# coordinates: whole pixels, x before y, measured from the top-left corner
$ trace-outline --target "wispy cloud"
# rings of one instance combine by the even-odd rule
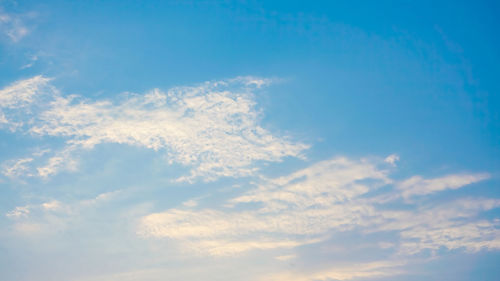
[[[7,109],[13,109],[27,107],[35,101],[35,96],[48,91],[46,88],[51,79],[40,75],[28,79],[22,80],[17,81],[6,87],[0,91],[0,108]]]
[[[202,210],[198,211],[174,209],[162,213],[152,214],[143,219],[139,233],[143,236],[167,237],[182,240],[187,240],[198,249],[202,248],[213,254],[231,254],[235,251],[223,252],[202,246],[210,246],[209,241],[213,241],[219,250],[218,241],[231,241],[248,242],[247,247],[239,247],[241,251],[259,248],[254,237],[260,237],[267,248],[271,248],[269,241],[287,241],[289,236],[300,237],[293,243],[284,244],[275,242],[274,247],[295,246],[316,242],[329,230],[333,228],[344,229],[350,228],[360,221],[360,213],[371,206],[354,205],[350,203],[351,199],[367,192],[371,187],[356,182],[363,180],[371,180],[375,181],[371,188],[387,181],[386,171],[378,170],[375,164],[368,161],[354,161],[344,158],[338,158],[319,163],[285,177],[265,181],[259,188],[244,195],[230,200],[228,206],[238,204],[254,202],[263,204],[261,208],[249,211],[236,211],[231,208],[223,210]],[[196,245],[192,241],[200,241]]]
[[[23,159],[18,159],[4,164],[2,168],[2,174],[10,178],[13,178],[18,177],[22,175],[27,176],[32,176],[29,172],[30,168],[29,170],[28,164],[33,161],[33,158],[21,158]]]
[[[40,76],[16,82],[0,92],[0,108],[11,109],[5,117],[11,127],[17,128],[23,125],[23,117],[18,113],[33,112],[33,116],[29,124],[24,126],[25,130],[33,135],[61,137],[66,140],[66,146],[50,158],[47,164],[37,169],[39,175],[46,177],[68,167],[75,169],[74,155],[77,151],[92,149],[98,144],[107,143],[125,144],[143,147],[165,153],[169,161],[191,167],[191,174],[177,178],[180,181],[190,181],[200,178],[206,181],[214,180],[219,177],[237,177],[253,175],[258,169],[256,161],[280,161],[286,156],[299,157],[307,145],[292,141],[286,137],[276,136],[259,125],[260,115],[255,106],[253,92],[270,83],[270,80],[251,77],[239,77],[223,81],[207,82],[195,86],[174,88],[165,92],[156,89],[144,95],[132,94],[125,94],[117,101],[108,100],[90,101],[76,95],[64,96],[47,83],[51,80]],[[37,93],[41,96],[50,96],[43,102],[36,103],[37,109],[30,108]],[[71,159],[70,164],[65,159]]]
[[[163,237],[177,240],[188,248],[205,251],[208,255],[230,255],[256,249],[293,248],[302,245],[324,241],[336,233],[356,230],[361,233],[394,232],[399,238],[399,242],[385,241],[372,246],[387,249],[386,245],[390,242],[395,254],[412,255],[425,249],[434,250],[444,247],[451,249],[462,248],[468,251],[477,251],[483,248],[494,249],[499,248],[500,236],[498,232],[498,222],[479,219],[478,213],[500,207],[500,200],[475,198],[462,199],[431,207],[423,203],[397,202],[405,207],[396,208],[385,200],[379,200],[381,193],[400,199],[405,191],[400,189],[398,183],[389,177],[393,165],[382,159],[375,158],[356,160],[341,157],[321,162],[283,177],[262,180],[258,187],[228,201],[225,208],[196,210],[188,209],[170,209],[164,212],[151,214],[142,219],[137,233],[144,237]],[[452,182],[454,187],[462,186],[487,179],[487,175],[461,174],[432,179],[431,183],[444,183],[445,188]],[[446,189],[439,185],[431,191],[436,192]]]
[[[387,214],[387,218],[391,220],[385,224],[380,226],[380,230],[393,230],[398,231],[402,239],[398,250],[402,255],[415,254],[426,249],[434,252],[443,247],[450,250],[457,249],[464,249],[469,252],[476,252],[482,249],[500,249],[500,221],[497,219],[489,220],[480,218],[478,215],[485,211],[491,210],[500,207],[500,200],[496,199],[477,199],[467,198],[458,200],[432,207],[420,207],[417,211]]]
[[[490,177],[489,174],[483,174],[458,174],[446,176],[434,179],[425,179],[420,176],[414,176],[398,184],[398,187],[402,192],[403,197],[408,198],[412,196],[424,195],[433,193],[441,191],[448,189],[457,189],[467,185],[487,179]]]
[[[288,271],[286,272],[272,274],[262,277],[259,281],[305,281],[320,280],[324,281],[329,280],[346,280],[362,278],[370,278],[391,276],[401,274],[404,272],[401,268],[405,263],[404,261],[375,261],[377,262],[362,263],[339,266],[328,269],[309,272]]]
[[[24,126],[26,126],[26,123],[31,121],[33,113],[40,104],[39,103],[47,96],[52,96],[56,94],[56,89],[49,85],[51,79],[43,76],[36,76],[31,78],[17,81],[0,90],[0,128],[5,127],[12,131],[15,131]]]
[[[30,30],[25,22],[25,18],[30,16],[30,14],[25,15],[21,14],[8,13],[4,11],[0,8],[0,31],[9,38],[12,42],[17,42],[27,35],[29,34]]]
[[[29,62],[22,66],[21,67],[20,69],[26,69],[31,68],[38,60],[40,58],[36,55],[34,55],[29,57]]]
[[[93,198],[74,201],[72,202],[64,202],[54,199],[46,200],[40,203],[30,204],[23,206],[18,206],[4,215],[13,222],[13,230],[15,234],[32,235],[44,235],[66,230],[72,222],[77,219],[81,219],[81,213],[113,199],[122,191],[118,190],[117,191],[102,193]]]

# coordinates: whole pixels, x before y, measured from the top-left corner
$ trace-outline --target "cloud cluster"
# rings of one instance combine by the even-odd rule
[[[231,255],[254,249],[291,248],[301,245],[325,241],[334,233],[356,230],[362,233],[391,232],[400,237],[395,250],[400,255],[413,255],[426,249],[434,251],[442,247],[450,249],[463,248],[469,251],[477,251],[483,248],[500,249],[500,221],[477,219],[480,213],[500,206],[500,200],[475,198],[465,198],[432,207],[420,201],[413,203],[401,199],[446,189],[450,187],[456,189],[488,178],[487,174],[472,174],[450,175],[432,179],[396,181],[389,177],[392,165],[381,159],[368,159],[354,160],[342,157],[321,162],[283,177],[262,180],[257,187],[228,201],[225,208],[213,209],[194,209],[190,208],[170,209],[164,212],[150,214],[142,219],[138,232],[143,237],[163,237],[177,240],[191,248],[212,255]]]
[[[0,127],[37,137],[62,140],[62,146],[55,146],[3,162],[2,175],[11,178],[30,176],[48,177],[62,170],[78,170],[78,156],[99,145],[109,143],[140,147],[163,153],[169,162],[187,166],[191,171],[176,180],[191,182],[199,179],[211,181],[221,177],[238,177],[253,176],[250,184],[238,190],[239,194],[214,207],[206,208],[203,203],[205,196],[193,198],[165,211],[152,213],[149,207],[136,214],[132,223],[137,235],[145,239],[165,239],[189,253],[219,257],[240,255],[250,251],[273,252],[273,262],[282,263],[301,259],[294,250],[328,244],[332,237],[345,233],[354,233],[367,236],[380,234],[379,238],[367,241],[370,247],[389,253],[381,259],[354,263],[347,261],[343,264],[306,271],[286,271],[262,276],[262,280],[346,280],[355,278],[378,277],[399,274],[407,261],[425,252],[435,255],[442,249],[476,252],[482,249],[500,249],[500,220],[487,218],[483,213],[500,207],[500,200],[488,198],[441,199],[437,205],[431,199],[441,192],[450,192],[488,179],[491,175],[484,173],[460,173],[431,178],[415,175],[401,181],[391,176],[399,159],[398,155],[357,159],[337,157],[312,164],[307,167],[280,177],[268,178],[258,174],[262,161],[277,162],[287,157],[302,157],[302,153],[308,146],[284,136],[278,136],[260,126],[260,114],[255,105],[255,92],[272,81],[253,77],[240,77],[163,91],[155,89],[143,95],[127,93],[113,99],[89,100],[77,95],[63,95],[51,83],[51,79],[39,75],[11,84],[0,91]],[[71,204],[53,200],[17,207],[5,214],[13,223],[15,233],[30,234],[63,231],[85,211],[114,197],[116,193],[104,193],[91,200],[80,200]]]
[[[228,80],[204,83],[190,87],[177,87],[164,92],[156,89],[144,95],[126,94],[117,101],[107,100],[91,101],[75,95],[63,96],[53,87],[49,86],[50,79],[40,76],[19,81],[0,91],[0,108],[8,108],[10,115],[2,114],[2,120],[12,128],[17,128],[23,125],[26,131],[33,135],[60,137],[66,141],[66,146],[57,152],[33,173],[46,177],[68,167],[75,169],[74,154],[79,151],[91,149],[99,144],[110,143],[133,145],[164,152],[170,162],[179,163],[191,168],[190,174],[179,178],[180,181],[190,181],[199,178],[210,181],[222,176],[229,177],[251,176],[258,168],[255,163],[259,161],[280,161],[285,157],[299,157],[307,145],[294,142],[285,137],[276,136],[259,125],[259,112],[255,107],[253,92],[270,83],[270,80],[251,77],[239,77]],[[28,120],[23,120],[19,113],[32,117]],[[10,171],[21,171],[13,166]]]

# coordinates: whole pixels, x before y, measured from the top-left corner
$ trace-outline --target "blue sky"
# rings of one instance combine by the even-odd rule
[[[7,280],[140,281],[176,280],[323,281],[346,280],[497,280],[500,243],[500,87],[497,82],[499,70],[498,4],[493,1],[374,1],[113,1],[0,1],[0,275]]]

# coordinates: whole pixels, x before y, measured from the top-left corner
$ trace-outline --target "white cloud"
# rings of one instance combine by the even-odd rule
[[[12,131],[14,131],[28,122],[30,122],[33,112],[32,107],[36,107],[40,105],[39,102],[47,95],[52,95],[55,93],[55,89],[49,85],[51,79],[41,76],[36,76],[31,78],[17,81],[0,90],[0,128],[2,128],[2,124],[6,125]]]
[[[489,174],[482,174],[460,174],[450,175],[433,179],[424,179],[419,176],[414,176],[398,184],[398,188],[403,191],[402,192],[403,197],[408,198],[412,196],[423,195],[429,194],[448,189],[457,189],[467,185],[481,181],[490,178]]]
[[[52,200],[39,204],[27,204],[29,205],[15,207],[15,209],[7,213],[6,216],[13,221],[12,229],[14,230],[15,235],[19,234],[24,235],[37,235],[57,232],[66,228],[66,222],[65,217],[72,212],[71,206],[65,205],[56,200]]]
[[[24,69],[31,68],[36,62],[39,59],[37,55],[34,55],[30,57],[29,56],[29,60],[30,62],[20,67],[22,68],[19,69]]]
[[[76,171],[77,169],[78,163],[75,159],[71,153],[78,149],[76,146],[70,145],[61,150],[56,152],[53,156],[48,159],[46,164],[38,167],[36,169],[38,175],[43,178],[46,178],[59,172],[62,170],[71,171]]]
[[[120,190],[98,194],[95,198],[89,199],[79,200],[71,202],[63,202],[53,199],[40,203],[32,204],[28,204],[24,206],[18,206],[4,215],[14,222],[13,227],[15,234],[31,235],[50,234],[66,230],[69,226],[73,224],[75,220],[80,218],[82,213],[113,199],[122,192]]]
[[[188,200],[182,203],[183,205],[184,206],[189,208],[196,207],[198,205],[198,201],[193,199],[189,200]]]
[[[30,213],[30,207],[26,206],[18,206],[13,210],[7,213],[6,216],[10,218],[16,218],[27,217]]]
[[[400,157],[399,156],[395,154],[392,154],[387,157],[386,157],[384,161],[390,164],[395,165],[396,162],[399,161]]]
[[[440,191],[457,189],[489,178],[489,174],[452,174],[431,179],[415,176],[403,181],[395,181],[390,175],[399,159],[396,154],[383,158],[352,159],[339,157],[319,162],[285,176],[270,179],[262,177],[256,180],[255,187],[245,192],[243,187],[237,189],[243,193],[226,201],[217,208],[200,208],[200,197],[187,200],[179,207],[141,217],[137,226],[137,234],[144,238],[166,238],[197,254],[216,256],[238,255],[254,250],[269,251],[280,260],[288,260],[287,255],[279,255],[279,251],[289,252],[296,247],[325,242],[333,235],[348,231],[364,234],[379,233],[394,233],[394,239],[373,242],[373,246],[393,253],[393,256],[406,258],[426,250],[436,253],[439,248],[462,249],[473,252],[483,249],[500,249],[499,220],[480,219],[480,213],[500,207],[500,199],[468,198],[446,202],[433,206],[426,205],[426,196]],[[46,149],[4,164],[2,173],[9,177],[37,174],[42,177],[48,177],[64,169],[73,170],[77,168],[77,155],[100,144],[113,143],[137,146],[164,153],[170,162],[179,163],[191,168],[191,173],[177,180],[193,181],[198,178],[209,181],[223,176],[236,177],[255,175],[260,161],[281,161],[285,156],[301,157],[301,152],[308,146],[273,134],[259,124],[260,118],[253,95],[257,88],[265,86],[270,80],[247,77],[205,83],[191,87],[179,87],[166,91],[154,90],[144,95],[126,94],[115,100],[87,100],[76,95],[64,96],[51,86],[48,78],[39,76],[16,82],[0,91],[1,120],[12,128],[43,137],[57,137],[64,141],[63,147]],[[84,208],[112,198],[118,193],[106,193],[91,199],[69,204],[50,200],[40,204],[17,207],[5,215],[15,222],[15,230],[26,233],[64,229],[73,214],[77,214]],[[346,279],[392,275],[399,272],[394,266],[377,263],[367,263],[353,266],[349,265],[302,274],[286,273],[275,275],[273,280],[311,280]],[[407,200],[417,196],[423,200]]]
[[[0,9],[0,31],[10,38],[13,42],[17,42],[29,33],[28,29],[24,23],[21,15],[11,14],[5,12]]]
[[[385,215],[388,222],[380,226],[379,229],[384,231],[389,230],[395,230],[399,232],[402,239],[399,251],[404,254],[414,254],[426,249],[435,251],[442,247],[452,250],[461,248],[471,252],[476,252],[482,249],[500,249],[500,222],[496,220],[489,221],[477,218],[477,215],[484,211],[500,207],[500,200],[496,199],[472,199],[462,199],[432,207],[425,206],[420,208],[416,211],[387,213]]]
[[[43,178],[47,178],[52,175],[62,170],[71,171],[76,171],[77,169],[78,163],[72,153],[74,152],[75,148],[70,146],[57,152],[47,159],[45,163],[40,164],[41,160],[45,154],[49,153],[51,149],[32,152],[30,157],[23,158],[5,161],[2,165],[1,173],[10,178],[23,179],[21,178],[38,176]],[[34,170],[33,166],[38,166]]]
[[[237,212],[231,209],[221,210],[203,210],[199,211],[172,209],[162,213],[152,214],[143,218],[139,232],[141,236],[166,237],[182,240],[190,240],[194,248],[205,249],[211,254],[218,251],[206,246],[212,245],[206,241],[214,241],[216,246],[221,241],[240,241],[246,246],[236,248],[246,250],[263,248],[256,243],[254,237],[260,237],[266,248],[271,248],[270,240],[281,241],[287,240],[289,236],[300,236],[286,245],[296,246],[316,242],[331,228],[350,229],[371,212],[373,207],[349,203],[352,199],[376,187],[389,181],[384,170],[378,170],[376,164],[367,160],[353,161],[346,158],[336,158],[331,160],[324,161],[285,177],[269,180],[263,183],[259,188],[244,195],[230,200],[230,205],[252,202],[264,203],[261,209]],[[360,183],[361,180],[372,180],[373,184],[369,186]],[[275,248],[284,247],[282,243],[275,242]]]
[[[38,204],[27,204],[29,205],[15,207],[15,209],[7,213],[6,216],[13,219],[28,218],[34,215],[38,215],[39,210],[43,212],[50,211],[65,211],[62,209],[67,209],[69,206],[64,205],[60,202],[56,200],[52,200]]]
[[[254,164],[258,161],[280,161],[286,156],[299,157],[307,145],[293,142],[286,137],[276,136],[259,125],[260,114],[255,108],[253,93],[256,89],[270,83],[270,80],[251,77],[240,77],[229,80],[203,83],[192,87],[178,87],[165,92],[156,89],[144,95],[129,94],[122,97],[118,103],[108,100],[90,101],[74,95],[63,97],[54,89],[49,89],[52,97],[37,113],[28,129],[31,134],[43,136],[56,136],[66,139],[67,146],[49,160],[46,166],[38,168],[38,174],[45,177],[58,172],[60,168],[71,166],[64,159],[72,159],[73,150],[92,149],[96,144],[113,143],[133,145],[161,151],[167,154],[169,161],[191,167],[191,173],[178,179],[182,181],[191,181],[199,177],[209,181],[223,176],[234,177],[248,176],[254,174],[259,168]],[[19,81],[1,91],[4,98],[0,103],[11,107],[31,104],[40,84],[46,85],[49,79],[39,76],[27,80]]]
[[[275,257],[275,259],[282,261],[287,261],[292,260],[298,257],[296,256],[298,255],[293,254],[291,255],[283,255]]]
[[[2,112],[0,112],[0,124],[7,124],[9,122],[6,118],[5,114]]]
[[[122,190],[116,190],[114,191],[98,194],[95,198],[87,200],[83,200],[79,202],[80,205],[85,206],[93,205],[112,200],[117,197],[117,196],[123,192]]]
[[[26,176],[31,176],[31,174],[29,174],[29,168],[27,164],[33,161],[33,158],[24,158],[16,160],[5,163],[4,164],[2,168],[2,174],[3,174],[8,177],[13,178],[21,176],[21,175]]]
[[[301,209],[316,206],[331,206],[343,202],[348,202],[353,198],[365,193],[381,184],[387,184],[392,181],[387,177],[388,170],[379,169],[377,162],[366,159],[359,161],[353,161],[344,157],[340,157],[314,164],[310,167],[291,174],[291,175],[270,180],[268,184],[237,198],[231,199],[231,203],[262,202],[266,203],[268,209],[280,208],[285,203],[287,207],[291,204]],[[361,180],[373,180],[370,185],[360,183]]]
[[[40,75],[28,79],[22,80],[17,81],[6,87],[0,91],[0,108],[16,108],[25,107],[34,102],[36,94],[41,94],[40,91],[45,90],[46,85],[47,86],[51,79]]]
[[[306,281],[319,280],[323,281],[332,280],[348,280],[356,278],[369,278],[391,276],[401,274],[404,272],[399,268],[404,265],[405,261],[378,261],[366,263],[350,264],[323,270],[319,270],[314,272],[309,272],[289,271],[267,275],[258,280],[265,281]]]
[[[202,256],[208,254],[212,256],[234,256],[252,250],[290,249],[302,245],[317,242],[319,240],[309,240],[299,241],[291,239],[286,240],[284,239],[275,240],[267,239],[250,239],[242,241],[220,240],[203,240],[199,241],[195,240],[187,240],[183,242],[191,251]]]
[[[318,163],[289,175],[273,179],[264,179],[256,188],[229,200],[225,208],[193,210],[170,209],[164,212],[151,214],[142,218],[138,231],[139,236],[175,239],[188,248],[204,251],[210,255],[228,255],[256,249],[286,248],[280,241],[287,241],[287,246],[292,248],[302,245],[324,241],[333,233],[357,230],[363,233],[395,231],[401,241],[379,241],[372,246],[387,249],[392,249],[396,252],[411,255],[426,249],[434,250],[443,247],[450,249],[461,248],[471,251],[477,251],[483,248],[498,248],[499,237],[496,223],[476,219],[479,213],[500,206],[500,200],[488,199],[466,199],[454,201],[431,208],[422,203],[400,202],[407,205],[405,209],[395,209],[385,200],[377,200],[387,195],[393,198],[402,198],[401,193],[406,191],[396,187],[379,195],[370,196],[372,192],[379,193],[381,187],[394,184],[386,167],[392,164],[380,159],[370,159],[352,160],[344,157],[340,157]],[[480,176],[460,174],[433,179],[431,183],[444,182],[446,187],[453,183],[454,187],[483,180],[489,178],[485,175]],[[436,192],[445,188],[433,188],[432,192]],[[240,208],[249,203],[255,204]],[[391,242],[391,247],[384,246]],[[236,249],[233,253],[228,249]]]
[[[484,220],[480,220],[469,223],[456,223],[449,221],[444,224],[431,226],[421,226],[415,227],[410,230],[401,232],[401,236],[405,238],[405,242],[401,245],[401,252],[409,254],[417,253],[424,249],[429,249],[435,251],[443,247],[451,250],[463,248],[470,252],[476,252],[482,249],[500,249],[500,222],[492,222]]]
[[[61,208],[61,204],[60,202],[56,200],[51,200],[53,201],[46,202],[41,204],[42,208],[46,210],[57,210]]]

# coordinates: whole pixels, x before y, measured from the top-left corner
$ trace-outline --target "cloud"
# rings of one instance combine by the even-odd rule
[[[25,22],[25,18],[31,14],[23,15],[16,14],[10,13],[5,13],[0,7],[0,31],[9,38],[12,42],[17,42],[27,35],[30,31]]]
[[[301,254],[289,255],[290,251],[323,245],[338,234],[353,232],[360,235],[387,234],[382,239],[367,242],[371,247],[390,253],[386,263],[378,261],[359,264],[346,262],[344,266],[321,265],[318,270],[299,273],[286,272],[269,275],[276,280],[342,280],[398,274],[400,265],[390,260],[409,259],[426,251],[435,256],[442,249],[476,252],[482,249],[500,249],[500,221],[482,217],[482,213],[500,207],[500,199],[464,198],[443,201],[438,205],[426,203],[429,195],[447,190],[451,191],[489,179],[490,175],[485,173],[460,173],[431,178],[414,175],[405,180],[395,180],[392,175],[400,156],[394,155],[356,159],[337,157],[311,164],[303,169],[276,178],[254,177],[251,184],[239,183],[238,194],[214,208],[203,208],[202,196],[184,201],[179,207],[144,215],[144,211],[137,215],[136,233],[144,239],[166,239],[189,253],[219,257],[241,255],[253,251],[268,252],[281,261],[289,259],[300,262]],[[179,181],[214,180],[220,177],[235,177],[256,176],[262,161],[277,162],[287,157],[301,157],[308,145],[271,133],[260,125],[261,114],[257,108],[254,94],[272,81],[253,77],[239,77],[227,80],[207,82],[194,86],[178,87],[165,91],[155,89],[143,95],[127,93],[113,99],[89,100],[77,95],[63,96],[50,82],[50,78],[38,76],[13,83],[0,91],[0,107],[2,124],[15,133],[20,132],[38,137],[62,140],[63,145],[36,151],[24,157],[4,162],[2,172],[6,177],[37,176],[46,178],[63,170],[77,171],[79,156],[99,145],[109,143],[141,147],[162,153],[169,162],[184,165],[190,169],[189,173],[179,177]],[[115,193],[105,193],[92,199],[69,203],[53,200],[16,207],[5,215],[14,222],[14,231],[26,234],[47,233],[66,229],[71,221],[84,209],[114,197]],[[418,196],[419,200],[408,200]]]
[[[430,249],[434,251],[444,247],[450,250],[463,248],[470,252],[476,252],[482,249],[500,249],[500,222],[496,221],[492,222],[485,220],[480,220],[469,223],[454,223],[449,221],[442,225],[431,227],[425,226],[419,226],[415,227],[410,230],[401,232],[401,236],[405,238],[405,242],[401,245],[401,252],[411,254],[417,253],[424,249]]]
[[[40,75],[28,79],[22,80],[17,81],[11,84],[0,91],[0,108],[6,108],[10,109],[26,107],[33,103],[35,100],[35,96],[41,94],[40,92],[48,89],[44,88],[46,87],[51,80],[51,79]]]
[[[193,199],[189,200],[188,200],[182,203],[183,205],[183,206],[191,208],[194,207],[196,207],[198,204],[197,200]]]
[[[19,159],[12,161],[9,162],[11,163],[4,163],[4,164],[2,168],[2,174],[10,178],[13,178],[18,177],[22,175],[27,176],[32,176],[29,172],[29,168],[27,164],[33,161],[33,158],[21,158],[23,159]]]
[[[10,218],[16,218],[27,217],[30,213],[30,209],[32,209],[28,206],[18,206],[13,210],[7,213],[6,216]]]
[[[207,254],[214,256],[235,256],[251,250],[256,250],[287,249],[294,248],[301,245],[317,242],[319,240],[311,240],[299,241],[291,239],[286,240],[284,239],[275,240],[269,239],[247,239],[249,240],[242,241],[220,240],[184,241],[185,245],[186,245],[197,254],[203,256]]]
[[[79,148],[73,145],[70,145],[61,150],[57,151],[53,156],[48,159],[47,163],[36,168],[37,173],[41,178],[46,178],[59,172],[62,170],[71,171],[77,171],[78,161],[74,158],[72,153]]]
[[[483,174],[465,174],[461,175],[459,174],[446,176],[434,179],[424,179],[420,176],[414,176],[398,184],[398,188],[402,191],[402,195],[404,198],[408,198],[412,196],[419,196],[429,194],[448,189],[457,189],[467,185],[487,179],[490,177],[489,174]]]
[[[390,178],[391,163],[375,158],[355,160],[339,157],[317,163],[289,175],[271,179],[263,179],[256,187],[239,196],[229,199],[224,207],[213,209],[171,209],[143,217],[138,226],[138,234],[143,237],[167,238],[177,240],[188,249],[210,255],[231,255],[258,249],[294,248],[303,245],[325,241],[334,234],[350,231],[361,233],[375,233],[394,232],[399,239],[398,243],[391,241],[379,241],[372,246],[391,250],[404,256],[412,255],[427,249],[434,251],[442,247],[450,249],[462,248],[468,251],[477,251],[483,248],[494,249],[499,248],[498,222],[476,219],[480,213],[500,206],[500,200],[475,198],[462,199],[431,207],[423,203],[397,202],[405,207],[395,208],[394,201],[378,200],[386,195],[400,199],[406,190],[400,188],[398,183]],[[456,187],[487,179],[487,175],[461,174],[421,181],[433,183],[432,193],[450,186]],[[387,243],[391,243],[391,247],[386,247]]]
[[[394,154],[392,154],[387,157],[386,157],[384,161],[390,164],[395,165],[396,162],[400,159],[398,155]]]
[[[13,233],[17,236],[19,234],[29,236],[55,233],[66,229],[67,223],[67,217],[71,214],[72,210],[71,206],[65,205],[55,199],[38,204],[31,204],[16,207],[4,215],[8,218],[13,221],[12,228]]]
[[[403,261],[375,261],[377,262],[362,263],[346,265],[341,267],[336,267],[328,269],[305,273],[296,271],[288,271],[280,273],[271,274],[263,277],[259,281],[306,281],[319,280],[323,281],[334,280],[348,280],[356,278],[368,278],[392,276],[404,273],[405,272],[399,268],[406,263]]]
[[[270,80],[251,77],[239,77],[227,80],[203,83],[195,86],[174,88],[165,92],[155,89],[144,95],[132,94],[125,94],[116,101],[108,100],[91,101],[75,95],[63,96],[54,88],[47,84],[51,80],[40,75],[26,80],[18,81],[0,92],[0,106],[12,109],[19,109],[13,118],[5,117],[13,127],[19,127],[24,124],[20,113],[33,112],[33,117],[24,130],[33,135],[59,137],[66,141],[66,146],[49,159],[46,165],[37,168],[37,172],[42,178],[56,173],[62,169],[75,169],[76,164],[73,155],[81,151],[91,149],[100,144],[107,143],[126,144],[161,151],[167,155],[168,161],[178,163],[191,168],[190,174],[178,178],[179,181],[192,181],[198,178],[209,181],[222,177],[237,177],[253,175],[258,169],[256,162],[262,161],[279,162],[285,157],[301,157],[301,153],[308,145],[291,141],[288,137],[276,136],[259,125],[260,113],[255,107],[254,92],[260,88],[270,83]],[[41,90],[50,97],[42,102],[34,103],[35,97]],[[36,104],[36,109],[28,106]]]
[[[287,241],[289,236],[295,236],[294,243],[283,244],[275,242],[273,247],[278,248],[291,245],[296,246],[317,242],[331,228],[349,229],[359,221],[363,212],[370,212],[370,206],[349,203],[353,198],[367,192],[371,187],[358,182],[364,180],[373,180],[372,188],[389,181],[384,170],[378,170],[376,165],[368,160],[352,161],[346,158],[336,158],[331,160],[321,162],[285,177],[267,180],[257,189],[239,197],[230,200],[228,205],[256,202],[263,204],[261,208],[255,210],[238,212],[231,208],[224,210],[190,210],[172,209],[165,212],[152,214],[142,219],[139,234],[146,237],[167,237],[184,241],[188,239],[195,249],[207,249],[208,253],[227,254],[232,253],[220,251],[219,241],[237,241],[244,242],[246,246],[238,249],[248,250],[261,248],[254,238],[260,236],[267,249],[272,247],[269,241]],[[214,248],[210,248],[210,241],[214,241]]]
[[[73,202],[63,202],[53,199],[34,204],[28,204],[24,206],[18,206],[4,215],[12,221],[15,234],[32,235],[52,234],[60,231],[64,231],[74,223],[76,219],[81,219],[81,214],[106,202],[115,198],[122,190],[117,191],[102,193],[91,199],[78,200]]]
[[[37,55],[34,55],[29,57],[29,62],[26,64],[20,67],[20,69],[27,69],[32,67],[36,62],[39,59]]]
[[[287,261],[292,260],[298,257],[296,256],[298,255],[291,254],[293,255],[284,255],[275,257],[275,259],[282,261]]]
[[[57,210],[61,208],[61,204],[60,202],[56,200],[51,200],[53,201],[46,202],[41,204],[41,207],[46,210]]]
[[[375,188],[381,185],[390,183],[391,179],[387,175],[389,170],[377,168],[380,161],[371,161],[367,159],[363,159],[359,161],[354,161],[344,157],[340,157],[329,160],[320,162],[287,176],[269,180],[267,184],[259,187],[259,189],[249,192],[242,196],[232,199],[230,203],[240,203],[259,202],[266,203],[266,210],[279,210],[281,206],[293,206],[299,209],[303,209],[315,206],[332,206],[344,202],[348,203],[351,199],[367,192],[371,189]],[[361,183],[362,180],[372,180],[370,185]]]
[[[500,207],[500,200],[496,199],[472,199],[470,198],[458,200],[435,207],[422,207],[418,211],[401,213],[394,216],[391,215],[387,218],[398,218],[380,227],[383,230],[398,230],[402,239],[399,252],[405,254],[414,254],[426,249],[434,252],[443,247],[450,250],[457,249],[464,249],[470,252],[476,252],[482,249],[500,249],[500,220],[493,220],[479,219],[478,216],[481,212],[491,210]]]
[[[41,76],[36,76],[31,78],[17,81],[0,90],[0,128],[7,126],[11,131],[15,131],[30,121],[34,109],[40,105],[38,103],[47,95],[51,96],[57,93],[55,89],[49,85],[51,79]]]

